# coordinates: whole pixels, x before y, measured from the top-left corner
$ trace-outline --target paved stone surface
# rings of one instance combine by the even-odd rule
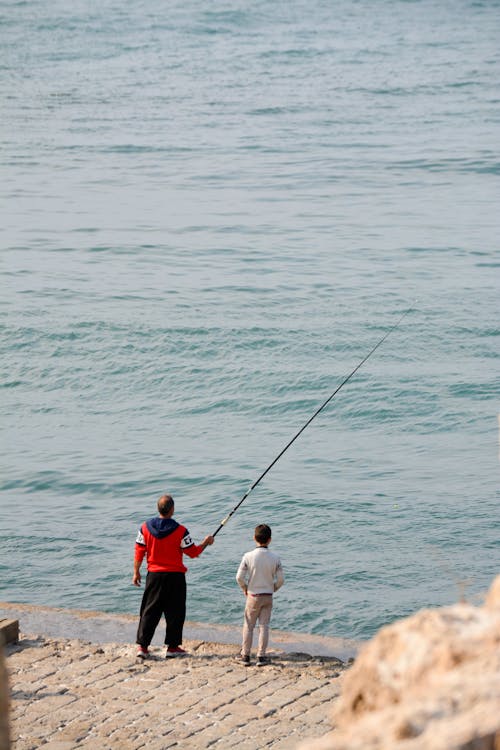
[[[143,663],[136,661],[134,645],[108,644],[97,645],[77,640],[22,635],[19,643],[6,647],[11,696],[11,732],[14,750],[72,750],[76,748],[99,750],[166,750],[171,747],[186,750],[239,748],[243,750],[292,750],[305,738],[321,736],[331,728],[329,717],[333,699],[338,695],[345,665],[333,657],[311,657],[305,654],[274,652],[271,665],[246,667],[236,661],[237,649],[234,645],[185,640],[191,656],[166,660],[164,647],[153,647],[151,658]]]

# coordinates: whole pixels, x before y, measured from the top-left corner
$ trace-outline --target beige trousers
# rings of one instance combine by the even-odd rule
[[[252,643],[254,629],[258,619],[259,625],[259,634],[257,656],[265,656],[269,638],[269,624],[271,617],[273,598],[272,594],[267,594],[256,596],[247,594],[244,616],[242,648],[242,655],[246,656],[250,654]]]

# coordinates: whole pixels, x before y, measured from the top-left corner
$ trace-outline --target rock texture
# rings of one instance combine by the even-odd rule
[[[483,607],[476,607],[465,603],[434,610],[424,610],[404,620],[382,629],[361,651],[354,665],[345,675],[340,696],[331,712],[335,730],[318,740],[302,744],[299,750],[500,750],[500,575],[494,582]]]

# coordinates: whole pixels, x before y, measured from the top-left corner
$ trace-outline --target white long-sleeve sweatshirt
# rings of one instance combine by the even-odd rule
[[[247,590],[249,594],[271,594],[279,589],[284,584],[284,577],[280,557],[264,546],[258,546],[253,550],[244,554],[237,572],[236,579],[238,583],[243,590]]]

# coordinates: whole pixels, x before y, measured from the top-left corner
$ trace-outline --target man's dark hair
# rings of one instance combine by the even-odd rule
[[[158,511],[162,516],[166,516],[171,511],[174,506],[174,502],[172,496],[165,494],[159,498],[158,503]]]
[[[258,524],[255,529],[255,539],[258,543],[263,544],[267,543],[271,538],[271,529],[268,525],[264,524]]]

